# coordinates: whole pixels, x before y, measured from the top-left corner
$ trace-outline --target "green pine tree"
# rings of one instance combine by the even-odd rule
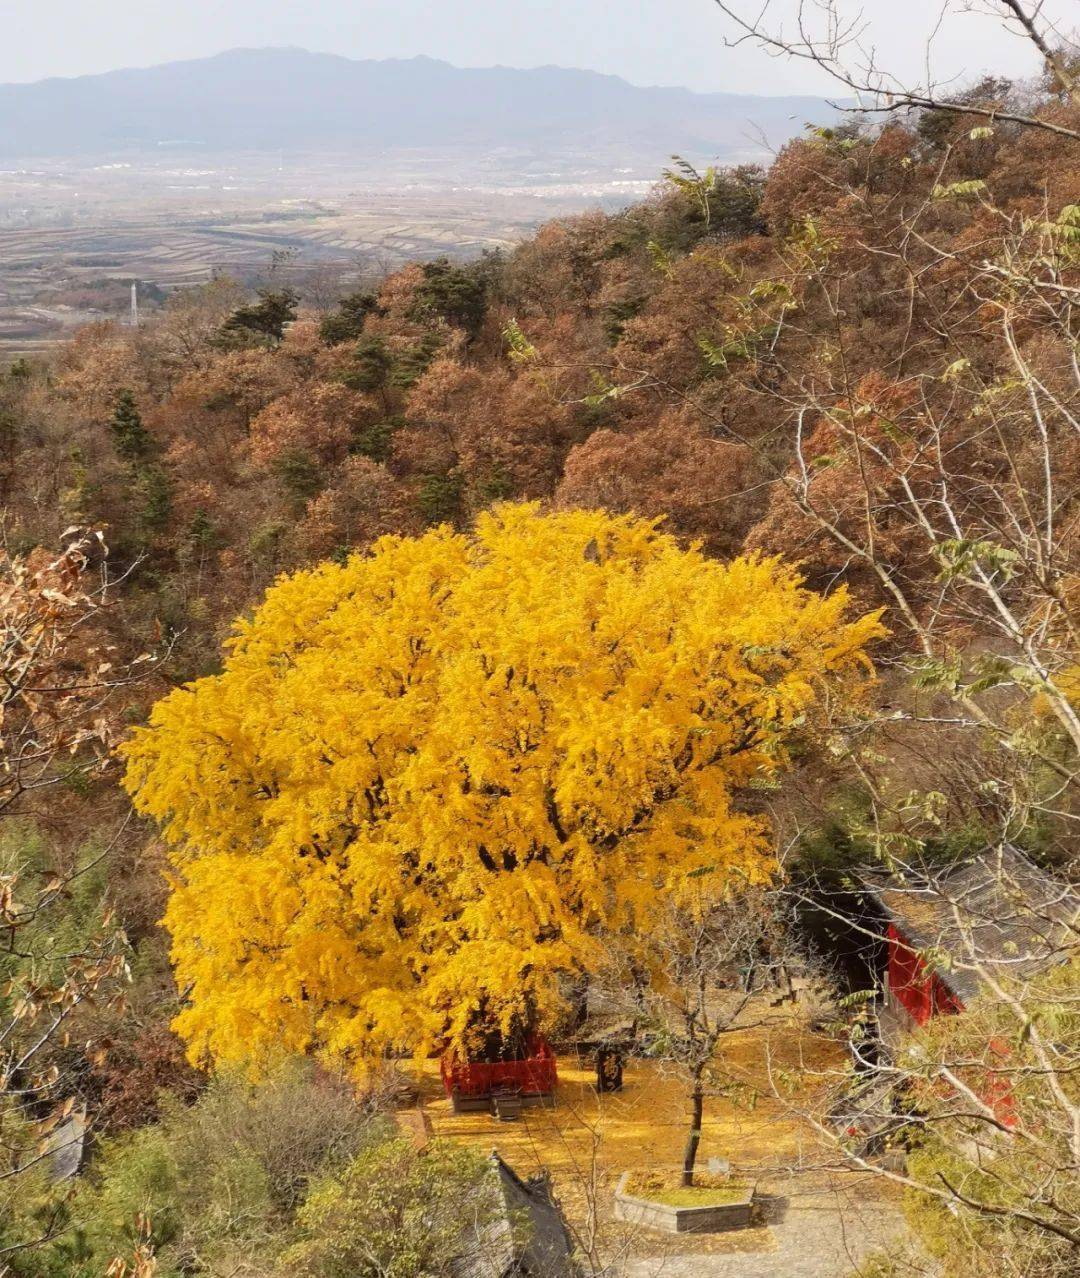
[[[131,390],[125,389],[120,391],[117,397],[114,413],[110,423],[110,429],[118,452],[125,460],[134,461],[146,458],[152,450],[152,439],[143,422]]]

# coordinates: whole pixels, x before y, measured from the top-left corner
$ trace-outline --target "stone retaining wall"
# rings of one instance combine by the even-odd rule
[[[754,1189],[747,1187],[745,1200],[709,1206],[677,1207],[628,1194],[625,1189],[631,1173],[622,1174],[615,1194],[614,1211],[615,1219],[673,1233],[704,1233],[721,1232],[749,1227],[751,1221]]]

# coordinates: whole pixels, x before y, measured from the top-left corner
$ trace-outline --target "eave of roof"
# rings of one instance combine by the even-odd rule
[[[1004,977],[1030,975],[1064,958],[1063,947],[1080,939],[1080,899],[1073,888],[1045,873],[1014,847],[1005,843],[927,878],[870,868],[860,876],[864,886],[873,893],[890,921],[913,948],[924,952],[928,963],[943,984],[967,1003],[982,993],[985,983],[978,970]]]

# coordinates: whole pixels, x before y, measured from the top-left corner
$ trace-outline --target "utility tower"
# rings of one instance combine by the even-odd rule
[[[130,322],[132,327],[137,327],[139,323],[138,308],[137,285],[134,280],[131,285],[131,315]]]

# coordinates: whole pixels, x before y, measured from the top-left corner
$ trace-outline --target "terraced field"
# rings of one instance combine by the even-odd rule
[[[444,253],[467,256],[517,241],[547,219],[598,204],[612,206],[632,197],[648,183],[611,174],[510,172],[493,185],[486,171],[455,172],[451,163],[409,171],[407,159],[359,166],[322,157],[312,163],[261,156],[206,167],[207,159],[105,163],[68,169],[60,162],[0,172],[0,357],[44,349],[84,322],[127,312],[126,285],[137,280],[149,304],[158,291],[194,285],[222,272],[255,283],[276,259],[279,271],[302,288],[313,273],[346,278],[381,274],[403,262]]]

